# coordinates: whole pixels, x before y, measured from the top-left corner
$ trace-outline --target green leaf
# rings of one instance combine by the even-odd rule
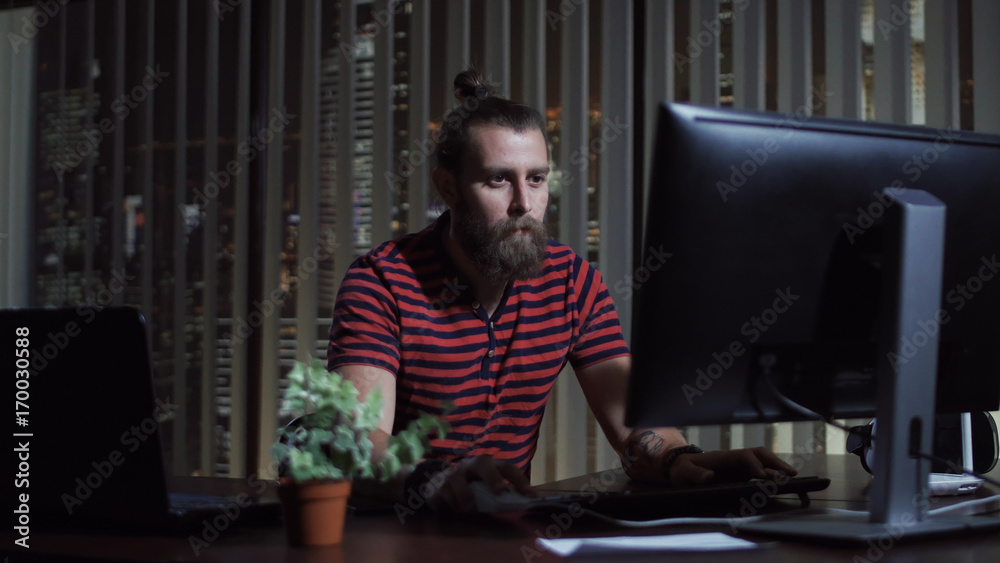
[[[332,446],[339,451],[346,452],[350,452],[356,448],[356,444],[353,432],[348,428],[342,426],[336,428],[334,432],[330,434],[334,437],[332,442]]]
[[[426,413],[422,414],[397,436],[391,437],[383,458],[376,463],[373,459],[373,447],[369,434],[377,428],[385,401],[379,388],[374,389],[363,402],[358,400],[360,395],[353,383],[335,372],[328,372],[320,359],[311,359],[306,362],[296,362],[288,374],[289,383],[282,401],[284,408],[302,415],[301,427],[291,430],[280,430],[277,436],[287,444],[276,443],[271,449],[275,459],[288,465],[291,477],[296,480],[321,479],[350,479],[355,477],[387,479],[398,473],[404,466],[413,464],[429,450],[430,434],[445,435],[450,428],[446,422]],[[446,404],[445,413],[454,408],[454,404]]]

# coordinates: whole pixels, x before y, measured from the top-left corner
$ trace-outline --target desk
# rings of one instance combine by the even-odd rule
[[[238,522],[195,554],[187,537],[122,536],[118,535],[32,534],[30,551],[12,545],[13,535],[3,532],[3,551],[12,561],[51,560],[193,561],[378,562],[406,561],[421,562],[475,561],[480,562],[559,561],[563,560],[536,547],[535,538],[555,528],[543,517],[525,518],[514,515],[463,515],[459,517],[407,517],[402,523],[392,514],[348,515],[343,545],[330,548],[307,549],[286,547],[283,529],[279,524],[262,525]],[[870,561],[920,563],[995,563],[1000,560],[1000,534],[914,542],[895,545],[883,553],[856,546],[832,547],[746,537],[763,544],[756,550],[722,553],[686,553],[675,556],[683,562],[711,561],[749,563],[808,563]],[[812,494],[814,507],[866,509],[864,494],[870,480],[854,456],[815,456],[789,460],[801,467],[802,474],[817,474],[831,478],[829,489]],[[586,484],[605,483],[610,490],[630,486],[621,473],[609,472],[570,479],[540,486],[541,491],[577,491]],[[571,522],[563,537],[620,535],[624,532],[582,518]],[[687,527],[629,530],[624,534],[643,535],[706,531],[730,531],[725,527]],[[629,555],[628,561],[663,561],[663,554]],[[771,510],[787,509],[796,503],[780,501]],[[612,561],[616,558],[601,557],[595,561]],[[940,506],[944,501],[936,501],[933,506]]]

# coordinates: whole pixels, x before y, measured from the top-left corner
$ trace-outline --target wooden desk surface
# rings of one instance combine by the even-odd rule
[[[3,553],[11,556],[10,561],[54,560],[189,561],[274,561],[300,562],[406,561],[423,562],[475,561],[479,562],[554,561],[562,560],[536,546],[535,538],[556,535],[567,537],[619,535],[652,535],[705,531],[732,531],[727,527],[655,528],[623,531],[586,519],[568,519],[555,514],[526,517],[516,515],[406,516],[402,523],[395,513],[348,516],[343,545],[330,548],[310,549],[287,547],[280,524],[260,525],[237,522],[210,541],[192,547],[192,536],[145,536],[54,534],[32,534],[30,551],[13,545],[13,537],[6,529],[3,534]],[[995,563],[1000,560],[1000,533],[943,540],[914,541],[897,545],[833,547],[746,537],[761,544],[755,550],[723,553],[684,553],[675,555],[678,560],[753,563],[810,562],[887,562],[932,563],[959,561],[966,563]],[[803,474],[817,474],[831,478],[830,489],[813,494],[814,505],[863,510],[866,489],[870,481],[854,457],[813,455],[801,464]],[[614,489],[633,486],[619,472],[610,471],[539,486],[541,491],[577,491],[586,486]],[[628,555],[628,561],[663,561],[662,554]],[[604,556],[600,561],[616,560]]]

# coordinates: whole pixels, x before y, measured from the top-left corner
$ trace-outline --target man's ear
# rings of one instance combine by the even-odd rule
[[[439,166],[434,169],[432,173],[432,180],[436,187],[439,194],[449,208],[453,208],[458,200],[458,189],[457,180],[454,174],[449,170]]]

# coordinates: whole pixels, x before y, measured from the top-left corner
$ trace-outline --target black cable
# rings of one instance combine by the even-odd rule
[[[775,385],[770,376],[771,372],[770,363],[762,362],[765,383],[778,401],[788,409],[801,415],[814,420],[822,421],[837,428],[850,432],[852,428],[827,418],[796,402],[781,392]],[[1000,481],[986,476],[971,469],[960,466],[952,461],[930,454],[922,453],[911,448],[909,454],[914,457],[930,460],[947,466],[954,471],[959,471],[964,474],[973,476],[1000,488]],[[873,444],[876,439],[873,434],[871,438]]]
[[[850,427],[828,418],[796,402],[788,397],[777,388],[771,378],[771,367],[772,363],[762,361],[764,380],[768,388],[774,396],[785,408],[809,419],[823,422],[830,425],[845,431],[850,431]]]
[[[768,375],[769,370],[765,369],[765,381],[779,402],[787,408],[804,416],[820,420],[833,426],[849,432],[850,428],[827,418],[793,401],[776,388]],[[992,478],[968,468],[962,467],[950,460],[932,454],[922,453],[911,448],[909,454],[914,457],[930,460],[947,466],[954,471],[979,478],[995,486],[1000,487],[1000,481]],[[873,444],[877,436],[872,435],[871,439]]]

